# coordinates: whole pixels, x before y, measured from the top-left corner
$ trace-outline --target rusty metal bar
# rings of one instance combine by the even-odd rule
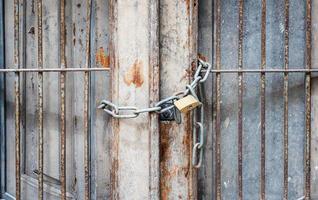
[[[265,73],[262,72],[260,77],[261,81],[260,93],[261,109],[260,115],[261,131],[261,160],[260,189],[260,198],[261,200],[265,200],[265,182],[266,184],[265,177],[265,141],[266,143],[265,136],[265,84],[266,80]],[[261,27],[261,69],[265,69],[266,67],[266,0],[262,0],[262,6]]]
[[[38,199],[41,200],[43,199],[43,72],[38,72]],[[43,35],[42,28],[42,0],[38,0],[38,6],[37,4],[38,14],[38,64],[38,68],[41,69],[43,68],[43,54],[42,33]]]
[[[20,74],[17,72],[15,75],[15,140],[16,160],[16,198],[17,200],[21,199],[21,154],[21,150],[20,145],[21,147],[20,136]]]
[[[306,133],[305,134],[305,167],[304,165],[305,173],[305,200],[310,200],[311,198],[311,184],[310,186],[311,180],[311,74],[312,73],[308,72],[305,77],[305,92],[306,100],[305,107],[306,105],[305,112],[305,121],[306,125],[305,126]],[[312,69],[311,62],[312,45],[311,42],[312,37],[311,30],[311,21],[312,17],[311,10],[312,3],[311,0],[306,0],[306,68],[308,69]]]
[[[20,137],[21,139],[20,130],[20,73],[16,72],[15,75],[15,85],[14,83],[15,91],[15,154],[16,158],[15,162],[16,188],[16,200],[20,200],[21,198],[21,150],[20,145],[21,147]],[[14,60],[15,68],[20,68],[19,47],[19,25],[20,27],[19,20],[19,0],[14,0]]]
[[[215,180],[216,186],[216,200],[221,200],[221,75],[218,71],[216,74],[216,123],[215,127],[216,135],[215,137],[216,141],[216,181]],[[216,0],[216,69],[220,71],[221,65],[221,4],[220,0]]]
[[[61,199],[66,200],[66,129],[66,118],[65,120],[66,113],[65,109],[66,105],[65,98],[65,94],[66,90],[65,86],[66,76],[65,71],[64,71],[60,73],[60,100],[61,98],[60,107],[61,116],[60,119],[60,126],[61,130],[60,137],[60,170],[61,192]],[[65,18],[65,0],[60,0],[60,52],[61,68],[66,68],[65,48],[66,44],[66,39]]]
[[[89,200],[90,199],[89,176],[89,125],[89,116],[88,112],[89,104],[89,72],[85,70],[84,75],[84,183],[85,187],[84,192],[84,196],[85,200]],[[87,8],[86,29],[86,57],[85,68],[89,68],[90,66],[90,49],[91,19],[91,0],[87,0]]]
[[[238,199],[241,200],[243,199],[243,168],[242,164],[243,156],[243,119],[242,121],[243,115],[243,73],[239,71],[238,78]],[[244,4],[243,0],[239,0],[239,35],[238,40],[239,38],[238,45],[238,66],[239,70],[243,70],[243,12]]]
[[[284,74],[284,126],[284,155],[284,197],[283,195],[284,200],[288,200],[288,74],[286,71]],[[289,69],[289,0],[285,0],[285,21],[284,38],[285,42],[284,53],[284,69],[287,70]]]

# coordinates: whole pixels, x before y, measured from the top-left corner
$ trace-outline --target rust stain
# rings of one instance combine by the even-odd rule
[[[190,16],[190,0],[185,0],[186,5],[187,9],[187,15]]]
[[[206,62],[208,61],[206,60],[208,60],[206,56],[200,53],[198,53],[199,60],[200,59]]]
[[[101,65],[105,68],[109,68],[110,66],[110,59],[109,55],[106,55],[106,54],[103,47],[101,47],[97,50],[96,57],[96,63]]]
[[[162,177],[160,183],[161,193],[160,195],[162,200],[167,200],[169,197],[170,192],[171,194],[171,184],[169,184],[171,179],[172,175],[169,168],[168,161],[171,157],[171,153],[170,142],[169,143],[170,138],[169,134],[172,127],[172,123],[166,124],[161,123],[163,124],[160,124],[160,129],[162,134],[160,134],[160,163],[161,175]]]
[[[161,123],[160,126],[160,164],[161,176],[160,185],[161,191],[160,196],[162,200],[168,200],[170,197],[171,199],[172,191],[176,190],[174,189],[172,184],[172,180],[176,179],[176,177],[184,177],[188,180],[189,188],[191,187],[192,176],[193,176],[191,169],[191,163],[190,159],[188,162],[181,165],[173,164],[171,163],[173,147],[173,142],[177,136],[172,133],[178,129],[176,125],[172,123]],[[191,132],[191,125],[185,125],[184,130],[187,133],[182,136],[182,140],[181,147],[183,154],[186,154],[189,159],[191,157],[191,149],[190,149],[192,141],[191,140],[191,134],[187,134]],[[189,189],[188,199],[193,199],[193,193]],[[190,122],[190,117],[188,114],[184,119],[185,122]],[[182,198],[182,196],[180,193],[179,197]]]
[[[189,69],[186,69],[184,74],[182,76],[180,80],[181,81],[186,80],[190,80],[192,74],[193,75],[194,74],[194,70],[192,68],[194,67],[190,66]]]
[[[144,82],[143,73],[143,64],[141,60],[136,59],[134,63],[126,73],[124,77],[124,81],[129,87],[132,84],[134,84],[136,87],[137,88],[142,86]]]

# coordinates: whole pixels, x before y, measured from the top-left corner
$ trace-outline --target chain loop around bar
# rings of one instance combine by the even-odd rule
[[[202,92],[202,84],[206,82],[212,68],[211,64],[208,63],[198,58],[198,66],[194,74],[192,82],[186,86],[184,91],[178,92],[173,95],[162,100],[158,102],[152,107],[144,108],[140,109],[136,107],[132,106],[118,106],[110,101],[104,100],[101,103],[97,108],[102,109],[108,114],[114,118],[123,119],[135,118],[144,113],[156,113],[160,114],[172,109],[176,109],[174,102],[177,100],[190,94],[201,102],[203,94]],[[192,163],[193,167],[198,168],[202,165],[204,144],[205,135],[204,126],[204,106],[200,105],[199,107],[195,109],[193,119],[194,119],[193,124],[194,126],[192,135],[193,139],[192,159]],[[198,95],[196,91],[198,87]],[[164,107],[168,103],[170,105]],[[180,122],[181,118],[179,120],[175,119]],[[196,134],[199,133],[199,135]]]

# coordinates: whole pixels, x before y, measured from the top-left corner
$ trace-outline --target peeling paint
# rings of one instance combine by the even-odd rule
[[[101,47],[97,50],[96,57],[96,63],[101,65],[105,68],[109,68],[110,64],[110,59],[109,55],[106,55],[106,54],[103,47]]]
[[[143,64],[141,60],[136,59],[134,63],[130,68],[125,74],[124,78],[124,82],[129,86],[132,84],[134,84],[136,87],[137,88],[142,86],[144,82],[143,71]]]

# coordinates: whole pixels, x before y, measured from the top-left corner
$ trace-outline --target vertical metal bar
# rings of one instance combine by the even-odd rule
[[[238,92],[238,199],[241,200],[243,199],[243,185],[242,176],[243,170],[242,166],[243,152],[243,123],[242,119],[243,115],[243,73],[239,71],[238,76],[238,87],[239,85]],[[243,16],[243,11],[244,5],[243,0],[239,0],[239,29],[238,56],[238,64],[239,70],[243,70]]]
[[[60,126],[61,130],[60,137],[60,170],[61,192],[61,199],[65,200],[66,198],[66,132],[65,134],[66,125],[65,114],[66,116],[65,108],[66,104],[65,99],[65,91],[66,93],[65,82],[66,72],[61,72],[60,75],[60,100],[61,98],[60,107],[61,116],[60,119]],[[66,68],[65,47],[66,38],[65,21],[65,0],[60,0],[60,52],[61,68]]]
[[[89,72],[85,70],[84,75],[84,166],[85,192],[84,196],[85,200],[89,200],[90,196],[89,181],[89,141],[89,116],[88,112],[89,104]],[[88,68],[90,67],[90,49],[91,19],[91,0],[87,0],[87,8],[86,29],[86,60],[85,67]]]
[[[21,159],[20,152],[21,154],[20,143],[20,74],[21,73],[17,72],[15,74],[15,139],[16,159],[16,198],[17,200],[21,199],[21,167],[20,169],[21,163]]]
[[[221,126],[221,107],[220,103],[221,99],[221,73],[217,72],[216,75],[216,127],[216,159],[216,198],[217,200],[221,200]],[[220,0],[216,0],[216,69],[219,70],[221,69],[221,4]]]
[[[261,161],[260,190],[260,198],[261,200],[265,200],[265,182],[266,184],[265,177],[265,141],[266,143],[265,136],[265,81],[266,83],[265,73],[261,72],[261,85],[260,92],[261,98],[260,96],[261,106],[260,120],[261,122]],[[265,69],[266,67],[266,0],[262,0],[262,4],[261,29],[261,69]]]
[[[284,197],[283,195],[284,200],[288,200],[288,73],[286,73],[288,72],[284,73]],[[285,21],[284,38],[285,42],[284,53],[284,69],[288,71],[289,65],[289,0],[285,0]]]
[[[16,159],[15,164],[16,178],[16,199],[19,200],[21,199],[21,160],[20,153],[21,155],[20,142],[20,73],[16,71],[15,76],[15,128],[15,153]],[[20,68],[19,47],[19,0],[14,0],[14,60],[15,68]]]
[[[38,174],[38,199],[41,200],[43,199],[43,72],[38,72]],[[43,55],[42,34],[42,0],[38,0],[37,10],[38,12],[38,64],[38,68],[42,69],[43,67]]]
[[[261,161],[260,190],[260,198],[261,200],[265,200],[265,141],[266,143],[265,136],[265,81],[266,81],[265,77],[265,73],[261,72],[261,85],[260,92],[261,98],[260,96],[261,106],[260,120],[261,122]],[[266,0],[262,0],[262,7],[261,28],[261,69],[265,69],[266,67]]]
[[[305,143],[305,167],[304,165],[305,171],[305,199],[307,200],[311,199],[311,184],[310,186],[311,180],[311,127],[311,73],[307,72],[305,76],[305,90],[306,102],[305,107],[306,105],[305,111],[306,129],[305,138],[306,136]],[[311,36],[311,7],[312,3],[311,0],[306,0],[306,69],[311,69],[311,55],[312,51]]]

